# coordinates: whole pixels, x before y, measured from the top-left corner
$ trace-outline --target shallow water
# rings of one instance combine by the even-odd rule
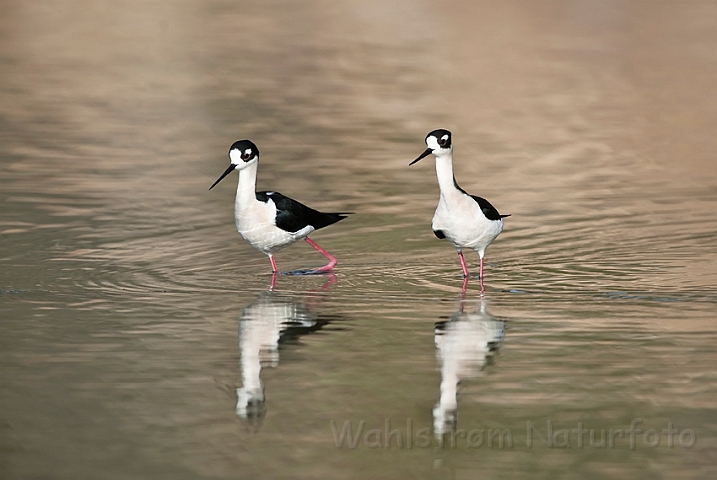
[[[10,1],[0,6],[0,376],[0,478],[627,478],[713,478],[717,473],[717,352],[717,208],[717,116],[717,10],[712,2],[507,2],[300,2],[65,2],[61,4]],[[280,191],[318,209],[358,212],[346,220],[311,236],[340,259],[335,276],[279,276],[272,292],[268,259],[242,242],[233,227],[234,175],[206,191],[226,167],[228,146],[239,137],[253,139],[262,151],[258,188]],[[487,198],[508,217],[504,231],[487,252],[485,295],[473,278],[462,296],[460,266],[452,248],[429,231],[438,191],[431,159],[407,166],[424,148],[424,134],[438,127],[454,131],[456,178],[467,191]],[[319,266],[322,258],[303,243],[276,255],[281,270]],[[469,254],[469,267],[477,272],[477,255]]]

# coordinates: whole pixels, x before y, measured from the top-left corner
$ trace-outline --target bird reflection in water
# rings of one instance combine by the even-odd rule
[[[434,434],[438,437],[456,428],[457,416],[457,402],[458,386],[461,381],[479,377],[485,374],[484,369],[493,361],[504,338],[504,322],[487,313],[485,300],[482,295],[478,303],[478,307],[474,313],[465,312],[474,302],[465,301],[465,285],[460,299],[459,310],[452,315],[450,320],[437,323],[434,330],[434,339],[437,350],[436,355],[441,368],[440,398],[433,411]]]
[[[319,316],[314,310],[323,300],[322,295],[337,281],[336,274],[329,274],[327,280],[320,288],[309,292],[301,302],[295,298],[275,292],[276,278],[274,274],[270,289],[259,296],[243,310],[239,321],[238,334],[242,387],[236,389],[237,400],[236,409],[237,416],[246,421],[256,430],[260,427],[266,412],[265,394],[261,376],[262,368],[269,367],[276,368],[279,364],[279,345],[318,330],[331,322],[331,317]]]

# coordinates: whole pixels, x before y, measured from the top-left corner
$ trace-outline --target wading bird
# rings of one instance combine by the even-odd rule
[[[480,256],[479,277],[483,286],[483,262],[485,250],[501,232],[503,228],[503,218],[510,215],[502,215],[484,198],[468,194],[457,183],[453,174],[452,159],[453,148],[451,134],[448,130],[440,129],[430,132],[424,140],[428,148],[417,158],[408,165],[412,165],[430,154],[435,155],[437,176],[440,192],[440,198],[432,222],[432,230],[438,239],[446,239],[456,248],[465,278],[469,276],[462,250],[466,248],[474,249]]]
[[[274,253],[302,239],[327,258],[330,263],[315,270],[306,270],[291,272],[297,274],[311,274],[331,271],[337,263],[337,259],[307,236],[314,231],[327,226],[346,218],[346,213],[323,213],[308,207],[295,200],[273,191],[256,192],[256,185],[259,151],[256,145],[249,140],[241,140],[233,143],[229,151],[230,165],[222,175],[211,185],[210,190],[234,170],[239,170],[239,178],[235,203],[235,222],[237,230],[244,240],[258,250],[269,256],[273,274],[278,273]]]

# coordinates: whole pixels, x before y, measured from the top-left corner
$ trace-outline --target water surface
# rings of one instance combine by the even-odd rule
[[[0,370],[0,471],[2,478],[637,478],[712,478],[715,472],[716,434],[717,178],[716,149],[717,11],[712,3],[532,2],[301,2],[65,2],[61,5],[10,1],[0,7]],[[320,209],[358,212],[349,219],[311,236],[340,260],[335,276],[279,276],[273,289],[268,259],[241,241],[232,224],[235,175],[206,191],[227,165],[227,148],[239,138],[251,138],[262,151],[258,183]],[[454,132],[456,178],[467,191],[487,198],[508,217],[504,232],[488,250],[484,296],[472,278],[464,295],[456,253],[429,230],[438,192],[431,160],[407,166],[424,149],[423,136],[437,127]],[[319,266],[323,258],[303,243],[276,255],[281,270]],[[470,253],[468,267],[477,272],[478,257]]]

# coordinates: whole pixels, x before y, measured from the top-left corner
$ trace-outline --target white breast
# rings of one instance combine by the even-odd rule
[[[432,223],[433,230],[441,230],[445,236],[457,249],[470,248],[475,250],[482,255],[486,247],[501,233],[503,226],[502,220],[491,220],[487,219],[474,199],[462,193],[448,197],[441,195]]]

